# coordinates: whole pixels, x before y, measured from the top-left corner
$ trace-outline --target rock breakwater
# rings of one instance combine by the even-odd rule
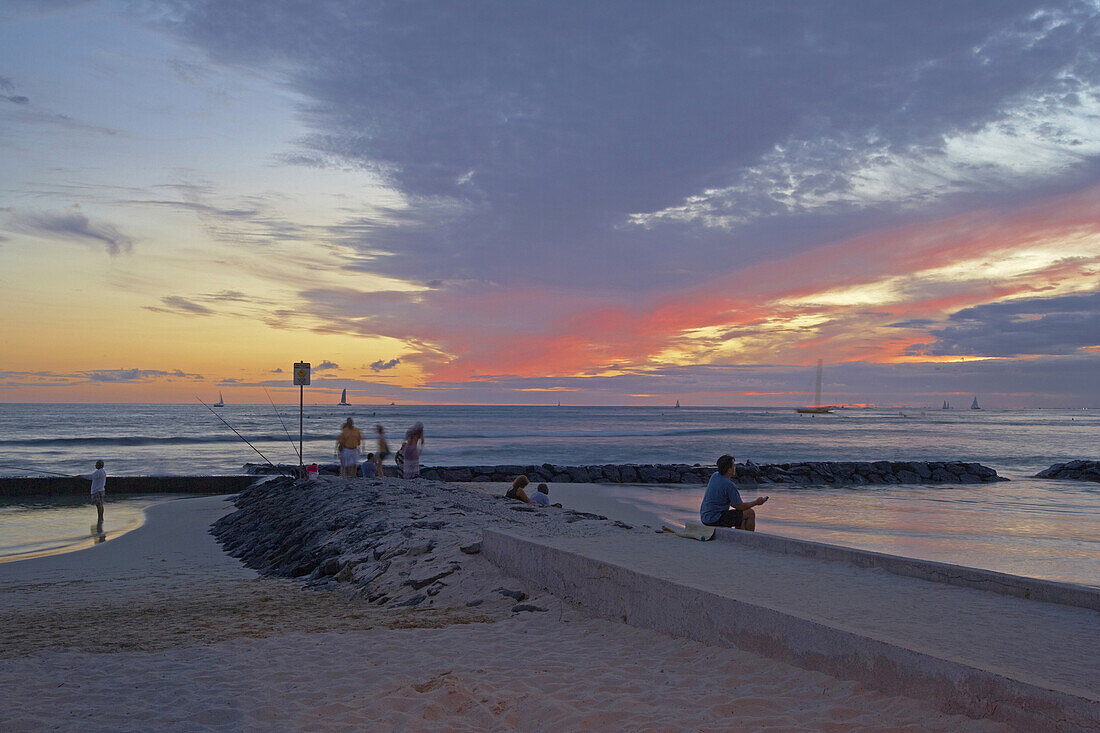
[[[998,476],[994,469],[972,462],[897,462],[885,461],[863,462],[808,462],[758,465],[749,461],[737,466],[737,481],[748,484],[843,485],[900,484],[972,484],[1008,480]],[[661,464],[617,464],[565,466],[546,463],[539,465],[483,465],[452,467],[423,467],[421,477],[452,483],[475,482],[506,482],[523,473],[533,482],[562,483],[699,484],[705,483],[716,469],[713,465]],[[269,472],[271,467],[248,464],[245,469],[257,473]],[[323,473],[337,474],[337,466],[324,466]],[[387,466],[387,476],[396,476],[396,469]]]
[[[238,510],[219,519],[210,530],[228,553],[263,574],[303,579],[306,585],[346,589],[370,603],[393,608],[470,608],[488,616],[544,609],[547,605],[480,555],[481,528],[489,525],[504,531],[550,536],[585,536],[624,531],[648,531],[592,514],[551,507],[538,509],[524,503],[493,496],[471,487],[426,480],[365,479],[345,480],[324,476],[314,480],[278,478],[244,489],[233,500]]]
[[[1047,478],[1084,481],[1100,482],[1100,461],[1084,460],[1075,460],[1069,462],[1056,464],[1036,474],[1034,478]]]

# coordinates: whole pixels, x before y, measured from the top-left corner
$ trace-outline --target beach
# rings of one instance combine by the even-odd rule
[[[883,694],[857,681],[844,680],[726,645],[707,644],[585,614],[584,608],[503,572],[480,554],[454,551],[491,521],[497,529],[615,548],[615,532],[645,542],[654,531],[607,520],[515,511],[508,502],[457,486],[388,480],[375,486],[396,499],[373,510],[388,522],[405,519],[405,531],[435,509],[460,503],[467,512],[447,511],[447,531],[423,524],[423,532],[440,532],[433,549],[417,555],[399,551],[390,558],[396,578],[413,578],[426,565],[462,567],[422,587],[438,589],[428,602],[395,608],[412,591],[402,579],[385,588],[389,597],[371,602],[354,582],[342,582],[317,569],[298,580],[262,576],[223,552],[208,528],[234,509],[224,496],[184,499],[150,507],[147,524],[117,539],[79,552],[0,565],[1,628],[0,687],[21,704],[2,706],[0,725],[6,730],[68,729],[115,730],[162,728],[177,730],[326,729],[375,726],[384,729],[632,729],[1003,730],[1004,723],[943,712],[936,701]],[[321,480],[313,490],[330,502],[366,489],[366,481]],[[669,537],[689,550],[692,543]]]

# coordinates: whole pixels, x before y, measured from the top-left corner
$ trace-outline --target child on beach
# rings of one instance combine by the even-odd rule
[[[529,501],[541,507],[546,507],[550,506],[548,495],[548,486],[544,483],[540,483],[538,486],[536,491],[531,493],[529,497]]]
[[[366,460],[362,463],[362,476],[365,478],[373,478],[377,475],[376,470],[375,455],[373,452],[367,454]]]
[[[382,424],[376,424],[376,430],[378,438],[378,450],[375,456],[376,473],[377,477],[384,477],[383,462],[386,457],[390,453],[386,439],[384,434],[384,430]]]
[[[82,474],[80,477],[91,481],[91,503],[96,506],[98,515],[97,528],[101,530],[104,516],[104,506],[106,474],[104,468],[104,462],[98,459],[95,464],[95,472],[86,475]]]

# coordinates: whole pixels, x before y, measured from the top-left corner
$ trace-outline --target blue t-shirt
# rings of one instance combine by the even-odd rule
[[[729,509],[733,506],[743,502],[736,485],[731,479],[715,471],[710,478],[700,508],[700,520],[703,524],[708,525],[717,522],[721,517],[722,512]]]

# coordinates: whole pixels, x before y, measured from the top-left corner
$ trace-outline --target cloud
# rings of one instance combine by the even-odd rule
[[[1100,346],[1100,292],[1052,298],[1033,298],[986,304],[961,310],[950,315],[946,326],[928,331],[935,339],[931,344],[918,344],[909,348],[910,353],[928,355],[971,355],[1005,357],[1040,354],[1049,355],[1071,354],[1085,348]]]
[[[187,373],[179,369],[167,371],[163,370],[147,370],[135,368],[128,369],[96,370],[54,376],[81,381],[82,376],[87,382],[100,383],[148,382],[176,378],[192,380],[200,380],[204,378],[200,375]]]
[[[375,171],[405,195],[406,207],[362,215],[332,227],[331,235],[365,255],[354,267],[402,279],[540,283],[574,292],[595,286],[620,292],[680,287],[708,274],[717,260],[748,264],[869,229],[966,200],[1005,201],[1038,187],[1080,184],[1097,171],[1100,74],[1093,51],[1098,12],[1092,5],[1065,0],[1051,3],[939,4],[934,13],[913,5],[870,8],[842,2],[789,5],[699,3],[687,8],[611,1],[578,13],[556,5],[522,4],[504,11],[410,4],[271,4],[179,2],[166,27],[224,64],[279,70],[303,100],[301,115],[310,131],[287,157],[303,165]]]
[[[104,247],[108,254],[112,256],[132,252],[133,240],[121,232],[111,224],[93,222],[76,207],[68,211],[60,212],[18,213],[13,216],[13,224],[16,230],[42,237],[60,237],[86,243],[93,243]]]
[[[370,364],[371,369],[376,372],[391,369],[397,366],[400,362],[400,358],[394,358],[388,361],[378,360]]]
[[[312,367],[312,371],[319,371],[336,369],[340,368],[338,364],[327,360],[324,360],[319,364]]]
[[[171,313],[189,316],[209,316],[215,313],[209,308],[180,296],[166,296],[161,299],[164,307],[152,306],[143,306],[143,308],[154,312]]]

